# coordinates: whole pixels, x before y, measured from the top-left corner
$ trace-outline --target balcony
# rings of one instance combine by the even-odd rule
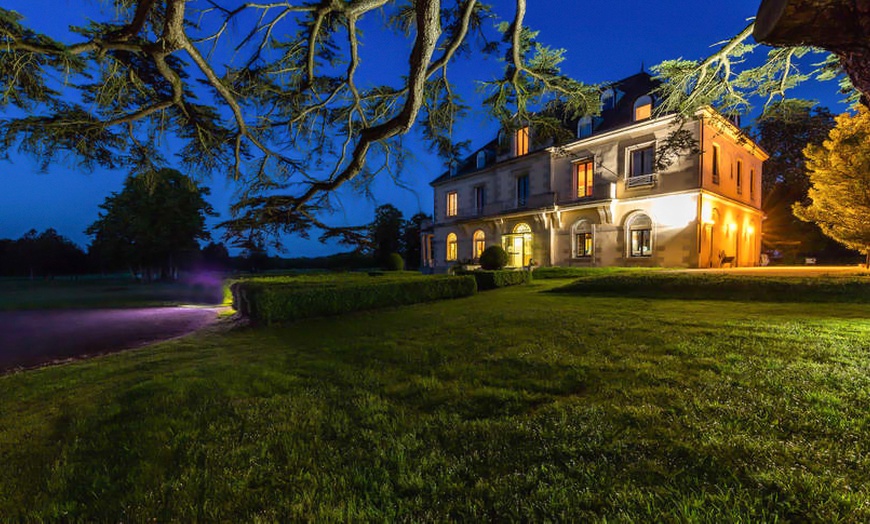
[[[626,177],[625,182],[625,186],[628,190],[628,188],[635,188],[640,187],[651,186],[656,183],[657,177],[655,173],[647,174]]]

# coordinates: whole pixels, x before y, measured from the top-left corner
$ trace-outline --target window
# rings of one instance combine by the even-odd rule
[[[520,207],[526,206],[528,202],[529,192],[529,175],[522,175],[517,178],[517,187],[516,191],[517,201],[517,206]]]
[[[574,176],[577,198],[584,198],[593,196],[593,186],[594,178],[593,169],[594,165],[592,160],[588,159],[574,164]]]
[[[529,152],[530,132],[529,127],[524,127],[517,130],[515,136],[515,156],[520,156],[528,154]]]
[[[476,168],[478,169],[482,169],[485,167],[486,163],[486,153],[485,151],[481,151],[477,153],[476,162]]]
[[[575,225],[573,229],[574,237],[574,247],[573,252],[575,258],[587,258],[593,256],[593,234],[589,222],[585,220],[580,220]]]
[[[474,189],[475,206],[475,210],[476,214],[480,215],[484,213],[484,208],[486,204],[486,195],[484,186],[476,186]]]
[[[755,192],[755,174],[754,169],[750,169],[749,188],[750,196],[750,200],[754,200],[755,196],[754,194]]]
[[[458,243],[456,234],[452,233],[448,233],[446,241],[446,261],[454,261],[458,259]]]
[[[712,182],[715,184],[719,184],[720,176],[720,147],[714,144],[712,147]]]
[[[591,135],[593,130],[593,120],[591,116],[584,116],[578,121],[577,130],[577,138],[583,138],[587,137]]]
[[[604,91],[601,95],[601,111],[614,107],[615,103],[615,93],[613,89],[609,88]]]
[[[458,195],[456,191],[451,192],[447,193],[447,202],[446,213],[447,217],[453,217],[458,215]]]
[[[640,213],[631,218],[629,224],[629,231],[630,257],[649,257],[652,253],[652,221],[647,215]]]
[[[630,176],[635,177],[653,174],[654,146],[648,146],[631,151],[630,162]]]
[[[530,226],[525,223],[519,223],[513,228],[513,232],[502,236],[502,241],[503,247],[508,255],[508,267],[519,267],[528,266],[532,258],[533,235]]]
[[[635,101],[634,108],[634,121],[639,121],[647,119],[652,116],[652,112],[653,102],[651,96],[642,96]]]
[[[742,179],[743,163],[741,160],[737,160],[736,169],[736,185],[738,194],[742,194]]]
[[[476,230],[473,236],[473,258],[476,260],[480,258],[480,256],[486,247],[485,234],[482,230]]]

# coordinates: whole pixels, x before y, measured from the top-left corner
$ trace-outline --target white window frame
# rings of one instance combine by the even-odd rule
[[[454,190],[455,191],[448,191],[446,194],[446,217],[450,218],[458,216],[458,191]]]
[[[657,174],[655,170],[656,141],[654,140],[630,146],[625,148],[625,164],[624,175],[626,188],[642,187],[654,185],[657,179]],[[651,173],[636,176],[632,178],[632,156],[635,151],[648,148],[652,148],[653,154],[653,169]]]
[[[653,217],[648,212],[641,210],[630,213],[625,222],[624,232],[625,240],[625,247],[626,257],[630,259],[646,259],[652,257],[655,249],[656,243],[655,233],[656,229],[656,222]],[[638,221],[641,217],[645,217],[650,221],[649,234],[649,253],[644,255],[642,250],[641,254],[635,255],[632,246],[632,235],[634,223]],[[646,228],[639,228],[636,230],[646,230]]]
[[[595,228],[593,223],[587,219],[583,218],[576,221],[572,227],[571,231],[572,245],[572,258],[580,260],[589,260],[594,258],[595,244]],[[579,255],[579,244],[576,237],[580,234],[591,234],[592,245],[590,255]]]

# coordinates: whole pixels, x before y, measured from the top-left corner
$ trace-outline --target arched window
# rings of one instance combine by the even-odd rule
[[[448,233],[446,241],[446,261],[456,261],[458,258],[458,244],[457,235],[454,233]]]
[[[653,100],[649,95],[640,96],[635,102],[633,116],[634,114],[634,121],[641,121],[650,118],[652,115]]]
[[[652,254],[653,240],[652,235],[653,223],[650,217],[642,212],[638,212],[629,218],[627,222],[627,241],[629,245],[629,255],[632,257],[650,257]]]
[[[588,220],[582,219],[575,223],[573,227],[573,252],[575,258],[587,258],[593,256],[593,232],[591,224]]]
[[[529,225],[525,223],[519,223],[514,227],[513,232],[514,234],[518,234],[531,233],[531,229]]]
[[[486,163],[486,152],[484,151],[479,151],[477,154],[476,161],[476,165],[477,169],[482,169],[485,167]]]
[[[587,137],[591,135],[593,130],[593,118],[587,115],[583,117],[578,121],[577,128],[577,138],[583,138]]]
[[[480,258],[480,256],[486,247],[485,233],[481,230],[474,231],[473,240],[473,258],[476,260]]]

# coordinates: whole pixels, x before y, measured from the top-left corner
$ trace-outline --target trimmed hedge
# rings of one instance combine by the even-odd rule
[[[243,315],[266,324],[319,316],[337,315],[349,312],[471,296],[477,292],[476,281],[472,276],[457,277],[432,277],[412,279],[361,281],[357,280],[318,285],[305,285],[247,281],[236,282],[231,285],[233,297],[233,307]]]
[[[651,272],[614,274],[597,277],[580,278],[567,285],[551,290],[551,292],[581,295],[596,295],[641,298],[783,302],[819,302],[870,303],[870,278],[862,277],[767,277]]]
[[[477,270],[466,274],[472,275],[475,279],[477,284],[477,289],[480,291],[489,290],[508,286],[525,284],[531,281],[532,277],[530,271],[523,271],[503,270],[493,271]]]

